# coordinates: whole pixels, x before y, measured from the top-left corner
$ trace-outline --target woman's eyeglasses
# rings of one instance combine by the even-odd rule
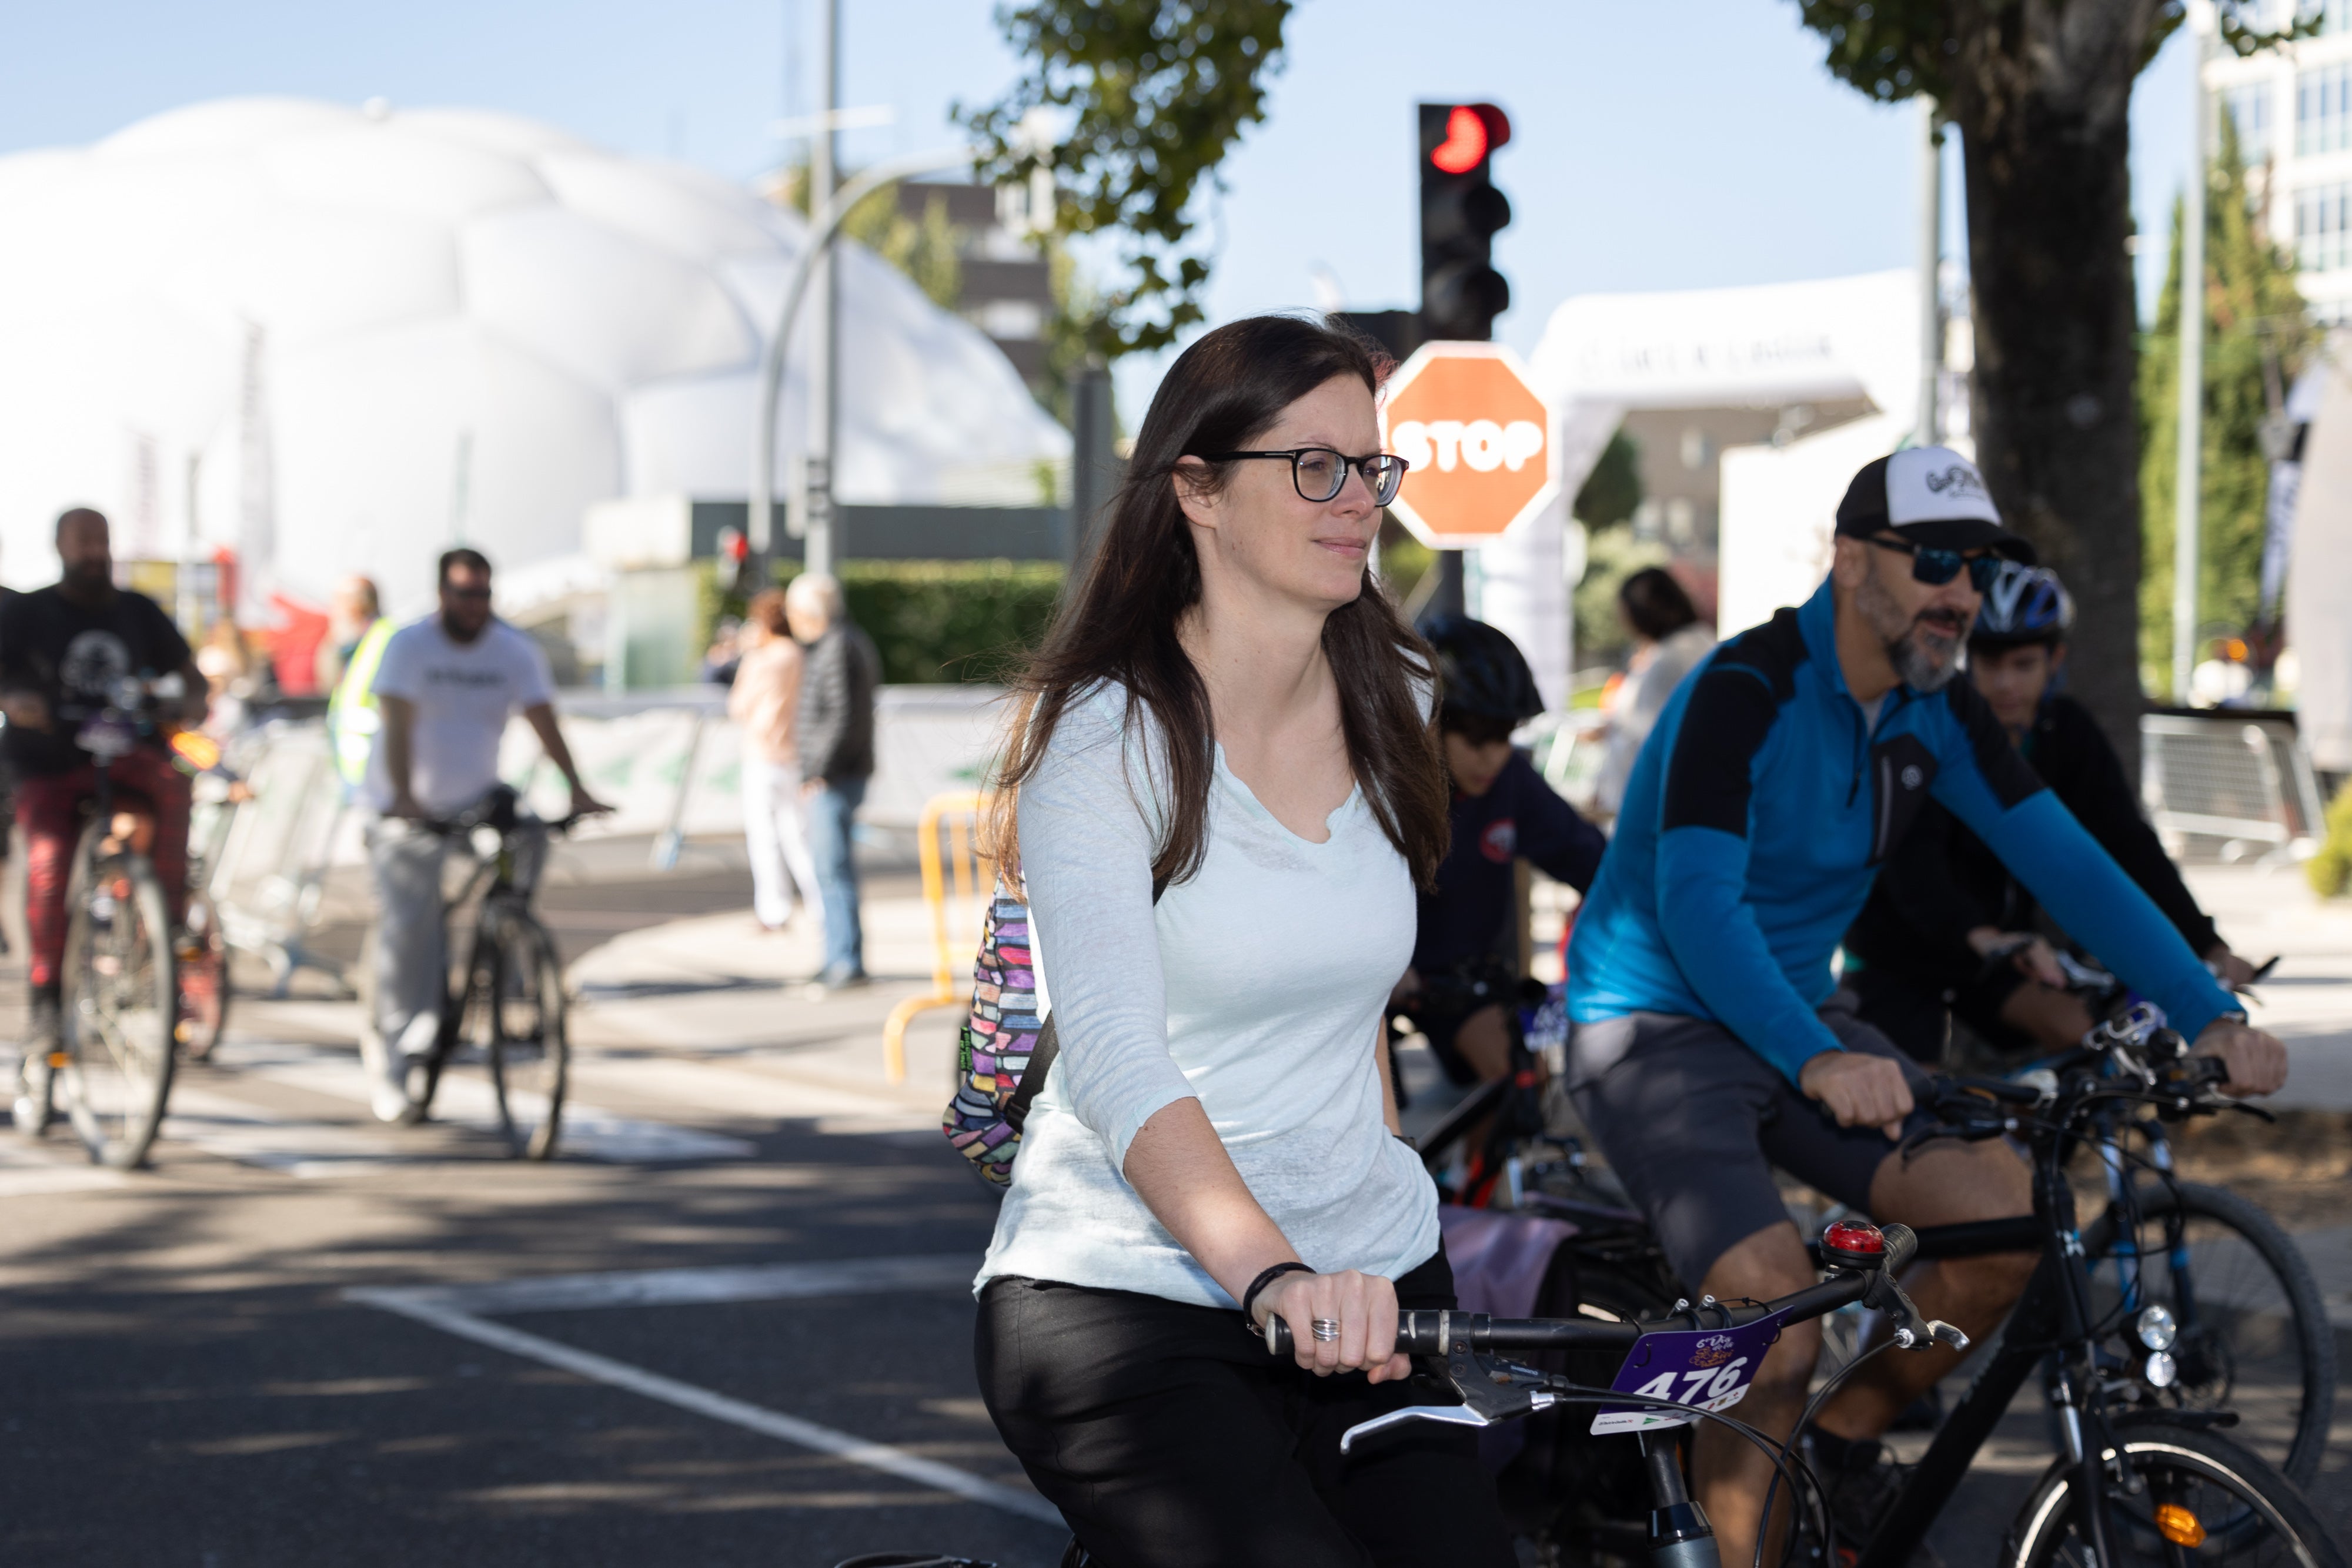
[[[1207,461],[1219,462],[1246,459],[1286,459],[1291,463],[1295,487],[1301,498],[1318,504],[1329,502],[1340,494],[1351,465],[1361,475],[1377,505],[1385,507],[1395,498],[1409,465],[1403,458],[1387,453],[1351,457],[1328,448],[1310,447],[1278,451],[1237,451],[1202,455]]]
[[[2004,561],[1995,554],[1964,555],[1958,550],[1917,546],[1906,541],[1867,536],[1863,541],[1882,549],[1911,556],[1913,579],[1923,583],[1938,586],[1952,581],[1966,567],[1975,591],[1981,595],[1989,592],[1999,577]]]

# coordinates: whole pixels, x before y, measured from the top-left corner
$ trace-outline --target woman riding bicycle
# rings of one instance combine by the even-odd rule
[[[1421,1434],[1341,1466],[1336,1437],[1346,1427],[1412,1401],[1393,1344],[1398,1308],[1453,1305],[1431,1182],[1396,1129],[1380,1056],[1383,1004],[1413,944],[1415,883],[1427,884],[1444,852],[1447,790],[1431,720],[1430,661],[1367,574],[1369,549],[1404,465],[1380,452],[1373,350],[1343,331],[1294,318],[1255,318],[1212,331],[1180,357],[1154,398],[1098,550],[1033,664],[999,782],[995,851],[1024,875],[1040,978],[1061,1044],[1027,1118],[1010,1188],[978,1284],[977,1363],[983,1394],[1003,1439],[1096,1560],[1118,1565],[1507,1564],[1513,1560],[1493,1490],[1465,1433]],[[1258,1325],[1279,1314],[1300,1346],[1295,1364],[1272,1362],[1234,1308]]]

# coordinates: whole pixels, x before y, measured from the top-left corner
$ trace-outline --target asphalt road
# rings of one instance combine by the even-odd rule
[[[0,1563],[261,1568],[322,1563],[719,1565],[822,1568],[859,1552],[923,1549],[1050,1568],[1063,1538],[996,1438],[971,1385],[970,1279],[995,1205],[940,1146],[930,1093],[862,1086],[836,1064],[869,1059],[882,1012],[918,987],[911,976],[811,1008],[720,951],[703,977],[670,981],[642,943],[638,968],[609,967],[577,1016],[580,1107],[565,1159],[541,1167],[509,1163],[453,1078],[446,1123],[383,1130],[365,1120],[343,1006],[324,996],[245,1008],[221,1064],[184,1077],[153,1170],[119,1177],[84,1166],[61,1131],[34,1148],[0,1139]],[[568,955],[681,931],[713,951],[738,940],[746,887],[722,857],[658,878],[634,869],[625,845],[549,887],[544,902]],[[1935,1538],[1951,1568],[1985,1560],[2047,1455],[2037,1414],[2020,1408]],[[0,971],[0,1029],[17,1015],[12,972]],[[327,942],[357,947],[351,908]]]

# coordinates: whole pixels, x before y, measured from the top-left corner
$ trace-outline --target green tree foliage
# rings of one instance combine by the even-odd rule
[[[1571,507],[1574,517],[1594,531],[1629,522],[1643,498],[1638,442],[1620,429],[1612,438],[1580,487]]]
[[[1967,75],[1982,75],[1994,56],[2028,56],[2056,42],[2063,32],[2087,33],[2099,24],[2083,13],[2107,11],[2135,75],[2187,19],[2187,0],[1796,0],[1803,23],[1828,41],[1825,64],[1832,74],[1880,102],[1894,102],[1923,92],[1948,101]],[[2218,0],[2223,44],[2242,56],[2317,31],[2317,16],[2303,16],[2284,30],[2260,26],[2263,0]]]
[[[892,186],[871,193],[851,210],[843,223],[842,235],[866,247],[911,279],[937,305],[952,310],[961,295],[961,254],[970,237],[967,230],[949,220],[945,199],[936,194],[927,201],[919,220],[901,211],[898,188]],[[775,198],[805,217],[810,213],[808,165],[803,162],[783,171]]]
[[[2210,172],[2207,206],[2199,606],[2199,626],[2242,631],[2256,620],[2270,467],[2262,447],[2262,429],[2310,346],[2311,331],[2295,282],[2293,258],[2260,235],[2233,123],[2222,114],[2221,154]],[[2172,625],[2182,246],[2180,203],[2175,202],[2169,266],[2153,330],[2143,343],[2139,369],[2144,551],[2140,623],[2143,678],[2152,691],[2169,687]]]
[[[1245,129],[1264,118],[1266,77],[1282,64],[1282,32],[1292,0],[1028,0],[999,7],[997,23],[1025,68],[1023,77],[996,102],[953,112],[982,142],[982,179],[1025,181],[1037,167],[1051,169],[1057,191],[1054,227],[1064,236],[1115,232],[1127,277],[1101,296],[1079,327],[1087,352],[1103,360],[1165,347],[1204,315],[1200,299],[1211,263],[1193,238],[1202,185],[1216,186],[1216,169]],[[1024,126],[1039,109],[1071,123],[1054,147],[1039,147]]]

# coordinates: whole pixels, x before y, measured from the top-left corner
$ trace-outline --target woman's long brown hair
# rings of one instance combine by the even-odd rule
[[[1102,681],[1124,686],[1129,729],[1155,722],[1166,743],[1165,831],[1153,857],[1157,883],[1181,883],[1198,871],[1205,852],[1214,743],[1208,692],[1179,638],[1180,621],[1202,598],[1201,569],[1173,481],[1180,458],[1250,447],[1289,405],[1336,378],[1352,376],[1376,393],[1385,368],[1372,345],[1346,329],[1296,317],[1268,316],[1235,321],[1204,335],[1177,359],[1155,395],[1136,442],[1129,473],[1085,576],[1064,598],[1042,647],[1017,681],[987,838],[1001,864],[1017,865],[1017,789],[1037,771],[1069,702]],[[1434,684],[1430,651],[1402,620],[1368,569],[1360,596],[1327,617],[1321,643],[1338,685],[1345,744],[1358,785],[1419,885],[1430,887],[1447,847],[1449,789],[1433,723],[1423,716],[1413,683]],[[1203,489],[1223,486],[1232,465],[1209,463]]]

